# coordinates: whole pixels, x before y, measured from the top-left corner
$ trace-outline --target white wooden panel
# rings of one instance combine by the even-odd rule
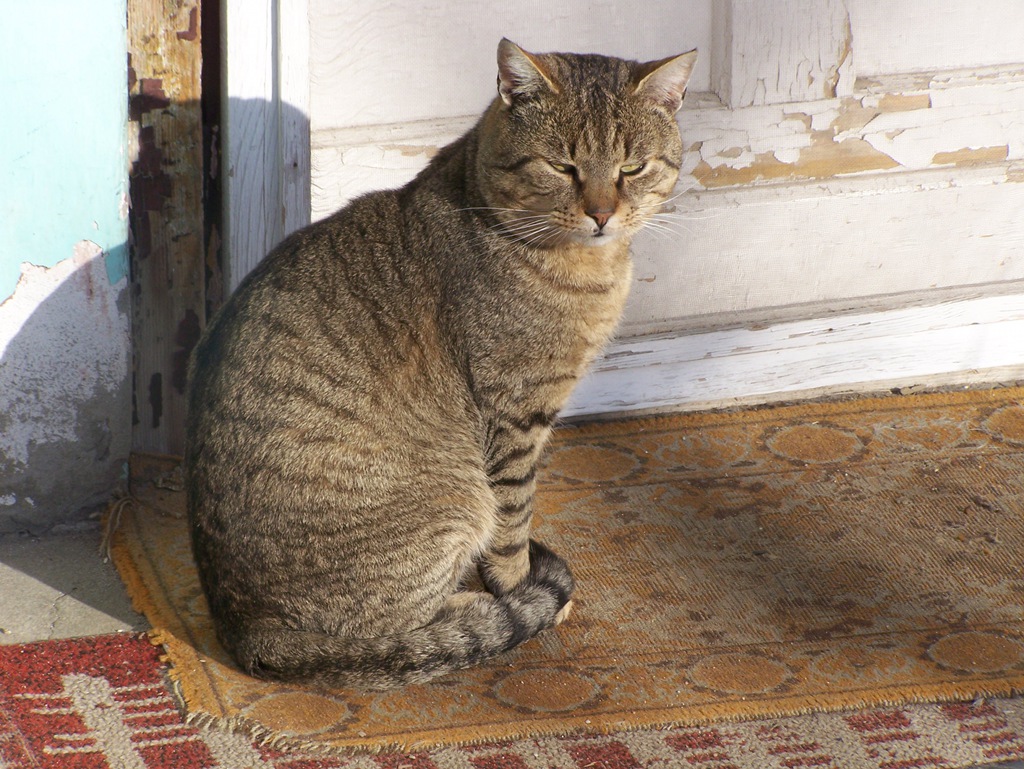
[[[477,119],[476,115],[446,120],[434,120],[350,129],[329,130],[314,132],[312,138],[312,219],[316,221],[332,213],[357,196],[370,191],[400,187],[412,179],[442,147],[455,140],[473,126]]]
[[[222,157],[227,160],[227,173],[223,175],[226,218],[224,222],[225,282],[231,290],[271,245],[274,235],[266,184],[276,149],[277,133],[274,118],[273,87],[275,62],[274,58],[273,7],[270,2],[243,0],[225,0],[225,106]]]
[[[653,59],[680,53],[696,47],[707,48],[710,40],[711,0],[649,0],[629,4],[618,0],[569,0],[555,4],[542,0],[512,0],[485,4],[475,0],[451,0],[441,3],[378,2],[361,4],[331,0],[310,0],[311,32],[312,125],[314,130],[453,117],[481,112],[495,94],[496,47],[504,36],[533,51],[595,52],[637,59]],[[690,87],[706,91],[709,81],[709,58],[700,58]]]
[[[633,245],[636,283],[624,320],[623,334],[635,335],[672,329],[727,324],[744,319],[800,316],[806,303],[822,307],[854,307],[872,297],[888,297],[893,304],[905,302],[908,294],[961,286],[976,286],[1024,279],[1024,183],[1006,183],[1005,168],[930,172],[758,188],[743,188],[690,194],[679,199],[677,237],[644,233]]]
[[[850,15],[858,76],[875,76],[884,74],[1024,63],[1024,7],[1019,0],[987,0],[977,3],[952,0],[846,0]]]
[[[1024,279],[1024,175],[1014,161],[1024,160],[1024,79],[1019,72],[912,77],[847,98],[733,110],[693,93],[679,115],[688,150],[674,220],[667,230],[640,236],[635,243],[636,282],[622,332],[631,335],[771,319],[805,317],[807,311],[903,303],[914,293]],[[403,184],[444,144],[473,124],[467,119],[315,133],[314,156],[314,218],[327,214],[358,192]],[[850,175],[812,180],[822,173]]]
[[[908,301],[908,295],[958,287],[983,286],[1024,279],[1024,177],[1005,165],[967,169],[948,169],[781,185],[681,192],[669,231],[644,232],[634,241],[635,280],[620,334],[630,336],[772,318],[803,317],[809,312],[871,304],[874,296],[893,306]],[[314,167],[336,183],[335,193],[346,195],[389,184],[398,185],[414,175],[436,147],[437,133],[423,138],[405,134],[386,146],[314,149]],[[320,196],[315,203],[314,219],[334,209]]]
[[[224,223],[225,283],[230,291],[289,232],[309,222],[310,198],[309,178],[308,63],[308,20],[306,0],[225,0],[224,125],[222,156],[226,161],[227,173],[222,176],[226,214]]]
[[[309,101],[310,97],[309,68],[310,36],[308,0],[278,0],[279,34],[278,50],[279,74],[279,88],[276,98],[279,108],[281,152],[280,161],[283,236],[288,234],[310,223],[311,193]]]
[[[711,407],[775,400],[786,397],[946,383],[990,382],[1024,378],[1024,295],[1019,294],[924,307],[782,324],[760,329],[736,329],[686,336],[615,341],[576,390],[563,414],[567,417],[648,409]]]
[[[844,0],[720,0],[715,6],[713,25],[714,44],[711,52],[712,88],[730,108],[808,101],[850,95],[854,80],[852,46],[848,16]]]

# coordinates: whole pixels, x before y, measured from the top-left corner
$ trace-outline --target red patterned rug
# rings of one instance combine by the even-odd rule
[[[611,734],[523,740],[465,747],[448,747],[424,753],[329,756],[278,750],[244,735],[186,725],[178,710],[159,651],[142,635],[116,635],[0,647],[0,766],[4,769],[410,769],[625,769],[687,767],[710,769],[907,769],[922,767],[960,768],[1024,758],[1024,700],[1000,699],[971,704],[906,706],[842,714],[824,714],[696,728],[650,729]]]

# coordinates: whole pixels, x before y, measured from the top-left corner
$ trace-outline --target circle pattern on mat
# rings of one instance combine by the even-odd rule
[[[521,671],[507,675],[493,687],[493,692],[502,703],[527,711],[556,712],[570,710],[589,702],[599,693],[600,688],[594,680],[584,675],[555,669],[536,669]]]
[[[1024,406],[1013,404],[1001,408],[992,413],[983,423],[982,427],[990,434],[1008,444],[1016,446],[1024,446]]]
[[[345,704],[335,699],[308,692],[287,692],[265,696],[244,711],[246,716],[270,728],[286,732],[300,724],[303,731],[316,732],[325,730],[350,717],[350,711]]]
[[[791,676],[791,672],[787,666],[773,660],[756,655],[736,653],[727,653],[708,656],[702,659],[690,668],[689,677],[697,686],[723,693],[736,695],[768,693],[784,684]]]
[[[864,449],[864,444],[855,434],[838,428],[820,424],[803,424],[784,428],[769,437],[766,443],[769,449],[775,454],[786,459],[813,464],[851,460]]]
[[[935,662],[944,667],[962,671],[975,672],[995,672],[1008,669],[1024,661],[1024,644],[994,633],[974,631],[968,631],[947,636],[934,643],[928,650],[928,656]]]
[[[570,480],[589,482],[596,482],[622,480],[634,472],[641,466],[637,456],[629,450],[591,445],[571,445],[554,449],[547,463],[546,471]]]

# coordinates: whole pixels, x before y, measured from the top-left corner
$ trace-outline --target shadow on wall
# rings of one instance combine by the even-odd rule
[[[83,239],[70,257],[49,268],[27,265],[13,295],[0,299],[0,535],[16,533],[40,534],[60,528],[75,528],[87,522],[126,481],[134,430],[144,423],[151,431],[182,432],[186,363],[206,317],[220,306],[227,291],[221,285],[218,215],[219,181],[226,172],[235,175],[236,248],[263,254],[287,233],[282,201],[301,198],[292,189],[302,174],[308,192],[308,158],[291,158],[303,148],[281,144],[283,120],[308,133],[308,118],[291,107],[277,108],[261,100],[232,100],[232,108],[239,111],[237,146],[243,148],[236,158],[218,157],[217,112],[203,115],[204,168],[186,167],[143,135],[131,172],[131,282],[107,265],[129,264],[127,243],[103,253],[97,245]],[[155,132],[164,121],[172,121],[183,105],[164,100],[156,82],[157,98],[143,95],[137,107],[141,131]],[[87,596],[45,563],[9,564],[51,586],[102,610],[102,599]],[[164,360],[151,355],[152,367],[140,366],[138,347],[159,336],[172,340]],[[177,210],[204,205],[203,232],[190,225],[183,229]],[[202,201],[192,199],[176,181],[181,175],[202,174]],[[206,287],[205,302],[183,308],[184,285]],[[139,376],[135,404],[132,392],[132,376]]]
[[[49,268],[26,265],[14,294],[0,305],[0,533],[41,532],[60,524],[78,524],[105,502],[124,475],[131,437],[130,347],[127,279],[119,275],[112,284],[106,262],[125,264],[125,245],[106,253],[88,240],[77,243],[73,256]]]
[[[309,135],[309,118],[296,108],[259,99],[228,99],[232,137],[225,136],[217,113],[206,101],[173,103],[159,96],[159,84],[150,86],[133,102],[132,113],[139,120],[139,153],[131,171],[132,299],[135,322],[136,425],[134,450],[177,455],[182,454],[187,363],[206,321],[223,303],[232,288],[289,232],[309,222],[309,144],[294,138]],[[195,154],[185,139],[176,139],[173,149],[160,145],[157,137],[171,135],[169,113],[195,111],[202,108],[203,169],[196,168]],[[181,212],[199,207],[205,212],[198,226]],[[232,214],[219,210],[223,194]],[[230,178],[230,187],[224,195],[221,186]],[[202,175],[201,188],[193,175]],[[202,204],[193,198],[201,193]]]

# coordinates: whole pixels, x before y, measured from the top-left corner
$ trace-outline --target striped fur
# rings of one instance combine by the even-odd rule
[[[499,95],[474,129],[447,148],[406,188],[364,196],[330,218],[290,236],[258,266],[208,326],[192,360],[185,469],[194,552],[219,638],[243,668],[254,675],[318,685],[386,688],[429,679],[505,652],[567,616],[574,584],[566,562],[529,537],[537,461],[561,406],[618,321],[630,282],[629,239],[672,192],[678,173],[682,145],[674,118],[695,54],[644,64],[597,56],[527,53],[505,40],[499,47]],[[487,592],[465,589],[471,571],[478,570]]]

